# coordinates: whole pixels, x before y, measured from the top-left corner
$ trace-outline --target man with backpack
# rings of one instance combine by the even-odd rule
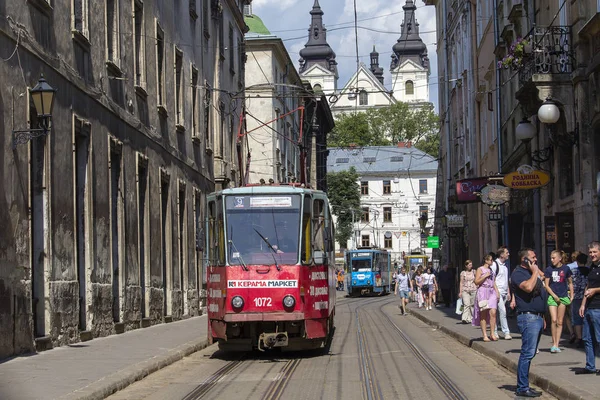
[[[496,285],[500,293],[500,297],[498,303],[498,318],[500,321],[501,328],[504,334],[504,339],[508,341],[512,339],[508,325],[507,318],[506,301],[510,300],[511,298],[509,283],[509,270],[507,263],[510,253],[506,246],[501,246],[496,253],[497,258],[496,258],[491,266],[491,268],[495,276]],[[496,324],[494,324],[494,336],[498,337]]]

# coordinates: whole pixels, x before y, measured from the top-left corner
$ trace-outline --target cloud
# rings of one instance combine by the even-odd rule
[[[392,47],[400,36],[401,24],[404,17],[403,9],[404,1],[392,2],[388,0],[377,0],[363,1],[357,0],[358,37],[359,61],[370,65],[370,54],[374,44],[380,55],[380,66],[384,68],[385,87],[392,88],[391,76],[389,71],[392,51]],[[298,69],[299,51],[303,48],[308,38],[308,28],[310,24],[310,13],[314,0],[253,0],[253,13],[259,16],[272,33],[283,39],[292,60]],[[327,39],[337,56],[339,76],[338,87],[342,88],[356,71],[356,46],[354,24],[354,0],[318,0],[324,13],[323,19],[327,30]],[[422,40],[427,45],[430,61],[430,100],[437,109],[438,89],[436,44],[436,28],[435,7],[425,6],[422,0],[418,0],[416,15]]]

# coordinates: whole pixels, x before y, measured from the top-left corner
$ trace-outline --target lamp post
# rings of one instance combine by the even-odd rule
[[[427,215],[426,213],[422,213],[419,219],[419,223],[421,230],[421,232],[424,232],[425,230],[428,219]]]
[[[29,91],[32,100],[37,114],[38,124],[39,128],[34,128],[23,130],[13,130],[13,149],[16,149],[16,146],[20,144],[24,144],[36,137],[45,136],[50,132],[53,106],[56,90],[49,85],[42,75],[34,88]]]

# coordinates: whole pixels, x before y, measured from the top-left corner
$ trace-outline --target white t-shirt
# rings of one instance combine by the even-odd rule
[[[398,274],[397,273],[396,280],[398,286],[398,290],[407,291],[409,290],[409,276],[406,274],[400,274],[402,273]]]
[[[434,280],[435,276],[434,274],[423,273],[425,274],[422,274],[422,279],[423,285],[432,285],[434,284]]]
[[[491,268],[493,272],[496,272],[496,268],[498,271],[495,280],[497,288],[501,294],[507,294],[509,289],[509,279],[508,268],[505,262],[502,262],[497,258],[492,265]]]

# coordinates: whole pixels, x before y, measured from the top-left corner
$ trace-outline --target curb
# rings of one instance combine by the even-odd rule
[[[118,371],[65,396],[60,398],[64,400],[101,400],[117,392],[157,371],[170,365],[196,352],[208,347],[208,339],[202,339],[189,342],[167,352],[167,354],[149,359],[124,368]]]
[[[441,325],[437,322],[429,319],[425,316],[412,310],[408,309],[409,313],[427,324],[439,330],[468,347],[496,361],[500,365],[507,369],[516,376],[517,372],[517,362],[512,359],[473,339],[463,334],[450,329],[445,326]],[[539,387],[548,393],[562,400],[586,400],[594,397],[596,395],[576,388],[566,388],[558,385],[547,378],[530,370],[529,376],[530,382]]]

